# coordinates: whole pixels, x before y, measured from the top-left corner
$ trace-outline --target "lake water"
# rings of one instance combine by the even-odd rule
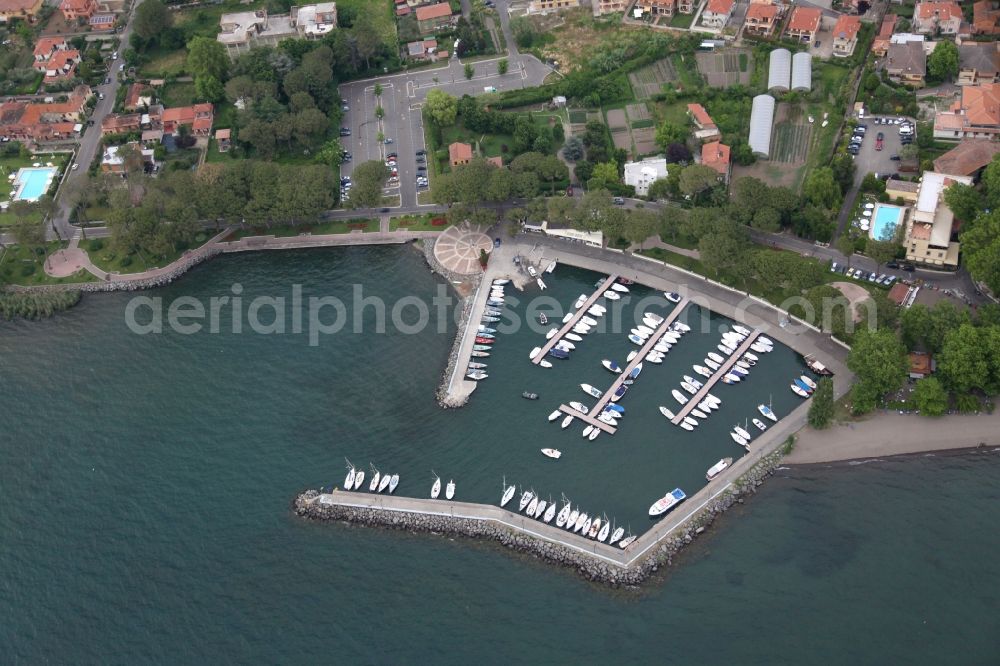
[[[455,478],[461,500],[497,502],[502,478],[556,498],[563,493],[590,512],[606,513],[636,532],[648,526],[644,510],[657,495],[678,485],[693,494],[704,482],[704,470],[722,456],[741,454],[725,432],[771,394],[779,416],[798,404],[786,381],[801,370],[801,359],[783,347],[762,359],[745,385],[717,387],[726,407],[693,434],[674,429],[656,410],[689,367],[713,347],[722,318],[712,319],[712,337],[688,334],[659,367],[648,365],[623,404],[629,411],[617,435],[586,442],[575,426],[564,431],[544,418],[560,401],[587,400],[578,383],[611,384],[600,358],[622,358],[634,347],[621,335],[590,335],[569,360],[548,371],[530,366],[527,352],[544,337],[527,329],[501,337],[490,360],[490,375],[464,409],[441,411],[433,400],[455,331],[327,336],[310,347],[307,333],[278,335],[219,333],[135,335],[123,323],[132,293],[86,297],[79,307],[45,322],[0,323],[0,380],[4,389],[0,445],[0,647],[5,662],[274,661],[341,658],[369,662],[582,661],[826,663],[835,660],[994,663],[1000,654],[995,610],[1000,581],[990,560],[998,547],[997,458],[973,454],[780,471],[751,502],[730,512],[681,557],[682,564],[639,592],[611,591],[555,568],[485,543],[305,522],[292,516],[289,503],[301,489],[342,482],[345,459],[401,474],[399,493],[425,497],[434,477]],[[239,281],[245,301],[256,295],[287,296],[298,283],[306,295],[350,297],[355,284],[390,303],[407,294],[430,298],[440,284],[415,251],[396,247],[242,255],[212,261],[171,286],[145,295],[164,298],[228,296]],[[546,282],[563,305],[591,287],[598,275],[561,266]],[[563,449],[563,459],[552,463],[537,453],[545,445]],[[521,399],[523,389],[540,393],[538,402]]]

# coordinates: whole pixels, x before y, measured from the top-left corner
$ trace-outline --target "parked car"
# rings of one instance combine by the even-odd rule
[[[908,272],[912,272],[915,270],[915,266],[911,263],[906,263],[901,266],[901,269]]]
[[[900,161],[901,159],[899,155],[893,155],[888,158],[892,161]]]
[[[838,267],[838,263],[834,260],[831,265],[830,271],[833,272],[837,272]]]
[[[875,148],[876,151],[881,151],[883,148],[884,142],[883,144],[884,137],[883,133],[879,132],[876,137],[876,141]]]
[[[622,205],[626,204],[624,198],[616,196],[617,197],[613,197],[613,201],[612,199],[614,205]]]
[[[426,154],[426,150],[422,149],[418,150],[417,150],[415,154],[418,156],[425,156]]]
[[[897,278],[893,275],[889,275],[884,282],[884,285],[888,287],[892,285]]]
[[[351,132],[350,128],[345,127],[341,127],[339,131],[341,137],[350,136]]]
[[[900,266],[898,262],[893,260],[894,261],[890,261],[886,264],[887,268],[894,269],[899,269]]]
[[[385,138],[384,140],[384,144],[388,145],[393,143],[393,139],[391,138]]]

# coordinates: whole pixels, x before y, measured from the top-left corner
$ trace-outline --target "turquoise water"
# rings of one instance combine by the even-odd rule
[[[0,323],[0,381],[5,388],[0,428],[0,637],[4,662],[286,662],[325,659],[371,662],[582,661],[825,663],[843,661],[995,663],[1000,652],[995,611],[1000,580],[990,562],[998,547],[997,458],[978,455],[908,459],[848,467],[780,471],[749,503],[727,514],[661,581],[634,593],[585,584],[576,575],[480,542],[304,522],[290,514],[290,501],[300,489],[343,480],[343,458],[400,472],[402,493],[425,496],[434,471],[457,479],[462,499],[496,502],[501,476],[544,492],[560,492],[639,528],[652,494],[679,485],[694,492],[707,467],[723,454],[738,454],[726,436],[686,439],[652,410],[680,372],[682,352],[704,355],[692,337],[675,349],[678,367],[651,368],[624,403],[630,412],[618,435],[588,442],[545,421],[552,400],[586,399],[575,383],[612,377],[585,357],[631,348],[623,338],[580,347],[580,355],[547,373],[528,364],[527,353],[541,334],[523,331],[499,342],[488,379],[465,409],[441,411],[432,398],[455,331],[330,337],[311,348],[306,335],[134,335],[122,323],[131,294],[92,296],[64,315],[38,323]],[[373,296],[431,295],[438,284],[417,253],[399,247],[231,256],[198,268],[182,281],[148,295],[161,297],[226,295],[238,280],[245,295],[285,293],[297,282],[307,295],[350,294],[356,280]],[[724,387],[731,422],[775,383],[774,408],[782,415],[797,404],[786,383],[799,360],[778,348],[744,386]],[[546,282],[574,297],[593,283],[596,275],[561,268]],[[564,460],[549,465],[536,450],[553,443],[564,450]],[[535,403],[519,398],[526,387],[543,394]]]
[[[871,233],[871,237],[876,240],[884,241],[893,239],[898,225],[902,219],[903,209],[897,206],[893,206],[882,204],[877,204],[874,212]]]
[[[54,168],[23,168],[19,170],[16,181],[22,184],[21,188],[15,197],[16,200],[36,201],[45,194],[49,181],[49,177],[58,171]]]

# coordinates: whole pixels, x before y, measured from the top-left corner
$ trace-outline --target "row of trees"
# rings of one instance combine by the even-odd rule
[[[954,184],[945,191],[945,201],[956,217],[964,223],[961,228],[960,236],[964,264],[974,278],[985,283],[995,293],[1000,293],[1000,155],[984,169],[980,182],[980,189],[962,184]]]
[[[441,174],[434,179],[431,190],[431,195],[435,203],[452,205],[458,203],[463,203],[476,208],[481,201],[499,203],[516,198],[529,198],[538,195],[544,187],[551,195],[558,185],[564,186],[568,179],[568,170],[565,164],[555,156],[532,152],[527,152],[516,157],[507,168],[499,168],[481,158],[475,158],[468,164],[456,166],[448,173]]]

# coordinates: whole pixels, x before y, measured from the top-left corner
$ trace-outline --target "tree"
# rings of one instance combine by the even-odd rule
[[[343,146],[338,138],[335,137],[328,140],[314,155],[314,161],[318,163],[327,165],[333,169],[338,169],[343,160]]]
[[[816,429],[823,429],[829,426],[833,418],[834,410],[833,381],[828,377],[823,377],[818,383],[817,388],[812,398],[808,414],[808,421],[811,426]]]
[[[959,53],[958,48],[955,43],[947,40],[940,40],[927,60],[927,71],[930,78],[939,81],[951,80],[957,75],[959,66]]]
[[[849,155],[841,153],[835,156],[831,163],[831,167],[834,177],[840,187],[842,193],[846,193],[850,189],[853,184],[856,169],[854,160]]]
[[[848,268],[850,268],[852,258],[855,251],[855,240],[846,233],[839,235],[835,242],[835,246],[838,251],[845,256]]]
[[[718,179],[719,175],[713,168],[700,164],[694,164],[686,167],[681,171],[680,175],[679,186],[681,193],[693,198],[697,196],[708,189],[718,185]]]
[[[384,108],[380,105],[376,107],[374,112],[376,117],[376,118],[381,119],[384,117],[385,113]]]
[[[668,121],[664,121],[657,130],[655,136],[655,141],[662,149],[666,150],[669,145],[675,143],[684,143],[688,133],[685,127]]]
[[[535,141],[538,137],[538,129],[530,117],[519,116],[516,120],[513,135],[513,148],[514,152],[519,154],[533,149]]]
[[[190,73],[196,78],[207,76],[211,76],[220,81],[225,81],[230,61],[224,45],[213,38],[195,36],[188,44],[187,67]]]
[[[731,271],[741,265],[749,266],[750,262],[746,261],[747,253],[746,229],[731,222],[701,236],[698,247],[701,260],[705,267],[713,271],[716,276],[725,271]]]
[[[964,222],[972,222],[983,209],[983,199],[977,190],[971,186],[961,183],[954,183],[945,190],[944,197],[945,202],[958,219]]]
[[[922,415],[935,417],[944,414],[948,407],[948,396],[938,379],[934,377],[925,377],[917,382],[912,394],[912,398],[916,407]]]
[[[438,88],[434,88],[428,92],[426,97],[424,107],[432,121],[439,127],[446,127],[454,124],[456,120],[458,109],[458,102],[456,98]]]
[[[507,74],[509,67],[509,63],[507,58],[502,58],[497,62],[497,66],[498,74],[503,75]]]
[[[856,413],[865,413],[874,409],[879,399],[887,393],[899,389],[907,377],[908,365],[905,349],[892,331],[861,329],[855,337],[847,361],[848,366],[855,374],[858,380],[852,391],[854,404],[853,408]]]
[[[464,66],[464,74],[466,79],[470,80],[474,77],[475,71],[474,66],[470,63],[466,63]]]
[[[383,92],[383,88],[381,84],[377,83],[376,83],[373,90],[375,97],[381,97],[381,96]]]
[[[806,198],[816,205],[824,208],[831,209],[839,205],[841,197],[841,190],[833,171],[830,167],[819,167],[810,172],[803,186],[803,192]]]
[[[776,210],[770,207],[764,207],[757,211],[750,225],[754,228],[762,231],[774,233],[780,230],[780,224],[781,220],[780,215]]]
[[[692,158],[691,150],[683,143],[670,143],[666,149],[666,158],[668,163],[689,163]]]
[[[899,244],[894,240],[881,240],[877,241],[869,239],[866,244],[865,253],[872,259],[876,261],[877,269],[882,265],[891,260],[895,257],[899,248]]]
[[[989,377],[989,362],[982,348],[979,330],[970,324],[965,324],[945,335],[943,347],[937,357],[937,369],[942,380],[949,389],[957,393],[966,393],[975,388],[983,388]]]
[[[388,167],[380,160],[371,160],[358,165],[353,171],[353,186],[351,192],[350,203],[353,208],[370,208],[378,206],[381,202],[384,186],[390,174]]]
[[[594,190],[616,186],[619,182],[618,165],[614,162],[605,162],[594,165],[593,173],[588,183],[588,189]]]
[[[132,25],[136,34],[145,40],[152,40],[158,37],[172,26],[172,16],[161,0],[147,0],[136,8]]]
[[[225,89],[222,83],[216,77],[209,75],[195,77],[195,93],[198,99],[214,103],[222,101],[225,97]]]
[[[981,214],[970,224],[964,225],[960,236],[966,268],[976,280],[984,282],[995,293],[1000,293],[1000,211],[994,210],[988,214]],[[987,167],[987,171],[998,163],[994,163]]]
[[[45,241],[45,228],[43,223],[39,220],[33,220],[27,217],[17,217],[12,226],[11,231],[16,243],[21,246],[26,248],[33,249],[44,246]]]
[[[567,160],[575,162],[584,156],[584,148],[582,140],[576,136],[570,136],[565,142],[563,149],[563,155]]]

